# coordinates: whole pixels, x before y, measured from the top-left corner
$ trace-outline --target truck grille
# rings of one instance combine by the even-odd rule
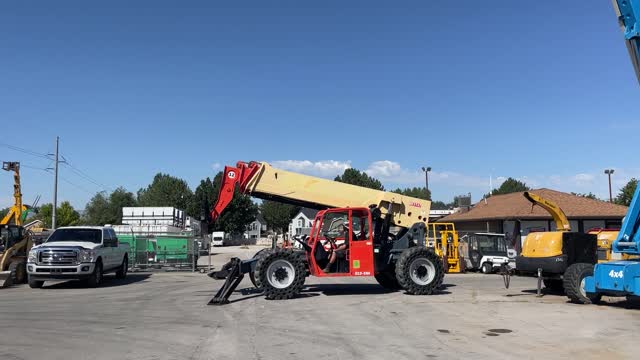
[[[41,250],[38,255],[38,263],[44,265],[77,265],[78,254],[76,250],[50,249]]]

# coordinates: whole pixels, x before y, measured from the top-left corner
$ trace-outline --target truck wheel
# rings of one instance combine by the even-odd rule
[[[252,283],[256,289],[261,289],[262,285],[259,280],[255,275],[255,272],[250,272],[249,275],[250,279]],[[253,259],[258,259],[267,255],[273,249],[269,248],[259,250],[255,255],[254,253]]]
[[[13,283],[16,284],[23,284],[27,282],[27,278],[26,265],[24,262],[20,261],[13,261],[9,266],[9,270],[11,273],[13,277]]]
[[[128,269],[128,258],[125,254],[125,256],[122,263],[120,267],[117,271],[116,274],[116,278],[119,279],[125,279],[127,275]]]
[[[28,283],[30,288],[37,289],[39,289],[43,287],[44,283],[44,281],[42,281],[31,279],[30,275],[28,281]]]
[[[554,292],[563,293],[564,289],[563,280],[559,279],[544,279],[543,281],[545,288],[549,289],[549,290]]]
[[[442,283],[444,276],[444,271],[440,259],[436,254],[424,247],[415,247],[404,250],[396,264],[396,277],[400,285],[407,293],[415,295],[429,295],[439,288]]]
[[[300,293],[304,284],[306,272],[305,266],[299,255],[295,252],[289,249],[278,249],[266,255],[257,261],[255,270],[259,284],[261,284],[266,298],[270,300],[291,299]]]
[[[393,290],[397,290],[401,288],[401,287],[394,273],[390,271],[385,271],[380,273],[375,274],[374,276],[377,281],[383,288]]]
[[[94,268],[94,271],[91,275],[87,280],[87,285],[90,287],[97,287],[102,283],[103,273],[103,268],[102,264],[100,260],[98,260]]]
[[[569,266],[565,272],[563,278],[563,286],[566,294],[573,303],[586,304],[598,303],[601,298],[600,294],[587,293],[584,288],[585,282],[585,278],[589,276],[593,276],[594,268],[594,264],[582,263],[577,263]]]
[[[487,274],[491,274],[493,271],[493,267],[491,263],[487,262],[485,262],[484,264],[483,262],[481,269],[482,273]]]

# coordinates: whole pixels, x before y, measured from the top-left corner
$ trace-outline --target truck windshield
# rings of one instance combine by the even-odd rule
[[[86,242],[90,242],[98,244],[102,243],[102,231],[98,229],[58,229],[53,232],[46,242],[63,242],[67,241]]]

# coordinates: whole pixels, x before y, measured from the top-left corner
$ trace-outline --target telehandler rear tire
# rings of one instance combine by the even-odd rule
[[[401,287],[394,273],[390,271],[385,271],[380,273],[375,274],[374,276],[377,281],[383,288],[392,290],[396,290],[401,289]]]
[[[306,275],[305,263],[299,255],[295,251],[288,249],[278,249],[260,258],[257,263],[255,270],[257,282],[261,285],[266,298],[270,300],[275,300],[290,299],[298,295],[301,291],[305,281]]]
[[[441,286],[444,276],[444,270],[440,258],[433,252],[425,247],[413,247],[403,251],[396,263],[396,277],[400,285],[408,294],[417,295],[427,295],[431,294]]]
[[[565,292],[571,302],[581,304],[591,304],[600,302],[601,296],[600,294],[595,294],[587,293],[584,288],[584,281],[586,277],[593,276],[594,268],[594,264],[582,263],[576,263],[569,266],[565,272],[563,278],[563,284]]]

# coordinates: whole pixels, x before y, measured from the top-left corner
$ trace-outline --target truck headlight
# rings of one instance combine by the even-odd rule
[[[37,261],[37,250],[33,249],[34,250],[30,250],[28,256],[28,263],[36,263]]]
[[[94,262],[95,257],[96,253],[94,250],[82,249],[80,251],[78,255],[78,262],[81,263],[89,263]]]

